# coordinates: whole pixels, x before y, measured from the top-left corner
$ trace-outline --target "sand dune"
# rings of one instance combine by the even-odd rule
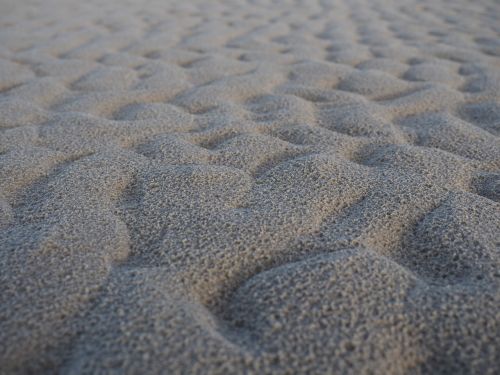
[[[500,55],[499,4],[494,1],[397,0],[312,0],[126,1],[0,0],[0,374],[129,374],[496,374],[500,373]]]

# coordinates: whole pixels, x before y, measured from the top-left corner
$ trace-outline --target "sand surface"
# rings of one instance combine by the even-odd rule
[[[0,374],[500,374],[500,3],[493,1],[440,0],[168,1],[0,0]]]

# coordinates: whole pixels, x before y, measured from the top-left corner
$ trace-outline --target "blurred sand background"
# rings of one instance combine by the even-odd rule
[[[499,374],[500,370],[500,4],[495,1],[438,0],[126,1],[0,0],[0,374]]]

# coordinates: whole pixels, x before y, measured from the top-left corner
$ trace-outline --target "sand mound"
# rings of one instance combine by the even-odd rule
[[[298,1],[66,1],[58,0],[19,2],[0,0],[0,361],[0,373],[254,374],[318,374],[499,373],[500,369],[500,93],[498,5],[491,1],[374,0]]]

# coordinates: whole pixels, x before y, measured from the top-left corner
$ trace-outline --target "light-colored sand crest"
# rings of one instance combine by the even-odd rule
[[[171,1],[91,2],[59,1],[15,3],[0,0],[0,294],[0,373],[83,373],[317,374],[498,373],[500,369],[500,168],[500,94],[498,4],[488,1],[304,1]]]

